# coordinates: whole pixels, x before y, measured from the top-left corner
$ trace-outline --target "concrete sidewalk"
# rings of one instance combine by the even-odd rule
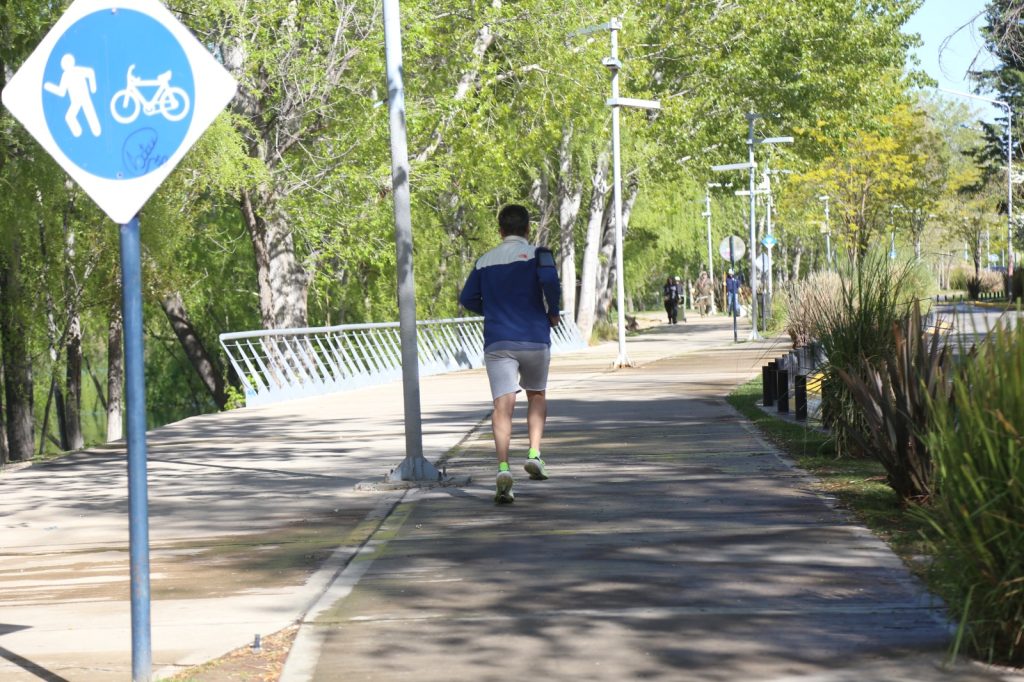
[[[148,434],[154,667],[161,677],[211,659],[293,624],[317,602],[332,580],[375,531],[402,494],[358,492],[353,486],[366,479],[380,478],[404,458],[402,386],[398,383],[280,405],[196,417],[152,431]],[[0,474],[0,680],[125,680],[131,675],[125,452],[121,446],[83,451],[48,464]],[[422,385],[424,450],[434,460],[455,447],[489,412],[489,396],[482,370],[424,378]],[[630,353],[642,364],[692,348],[719,344],[725,337],[722,319],[653,332],[630,341]],[[604,344],[555,361],[551,387],[556,401],[562,385],[602,375],[629,377],[631,372],[611,373],[615,344]]]
[[[404,456],[400,383],[277,406],[196,417],[149,434],[154,668],[162,678],[302,621],[285,680],[495,680],[525,673],[538,680],[610,679],[719,680],[998,680],[997,675],[971,667],[947,674],[937,669],[949,632],[938,611],[885,546],[832,509],[727,407],[721,398],[778,352],[767,343],[733,345],[729,320],[713,318],[652,330],[628,342],[638,369],[609,370],[617,348],[609,343],[554,360],[546,452],[554,478],[538,483],[518,475],[515,506],[496,508],[491,501],[494,467],[487,427],[477,428],[489,412],[486,378],[480,370],[427,378],[422,383],[425,451],[432,460],[449,453],[448,472],[474,476],[468,488],[367,494],[353,489],[356,482],[381,477]],[[104,448],[0,477],[0,680],[127,680],[130,674],[125,453]],[[524,430],[519,421],[515,436],[520,452]]]
[[[496,507],[492,501],[494,467],[489,430],[481,427],[448,464],[449,472],[472,475],[474,483],[464,490],[411,491],[304,620],[282,678],[284,682],[355,680],[397,681],[608,680],[904,682],[997,680],[1012,677],[972,664],[941,667],[951,632],[940,608],[885,545],[813,491],[807,478],[787,464],[721,399],[731,387],[754,374],[769,353],[763,345],[712,345],[613,374],[585,374],[585,363],[559,367],[544,450],[552,479],[530,482],[520,468],[524,444],[520,427],[515,505]],[[656,333],[666,339],[689,334],[692,329],[664,328]]]

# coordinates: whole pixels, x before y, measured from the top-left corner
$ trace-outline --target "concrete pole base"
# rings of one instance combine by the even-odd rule
[[[394,482],[405,481],[415,481],[432,482],[442,479],[443,475],[435,466],[421,456],[407,456],[399,466],[394,469],[386,476],[386,480]]]
[[[470,476],[444,476],[436,480],[391,480],[387,478],[362,481],[353,486],[355,490],[367,492],[383,492],[414,489],[422,489],[452,487],[467,487],[472,480]]]

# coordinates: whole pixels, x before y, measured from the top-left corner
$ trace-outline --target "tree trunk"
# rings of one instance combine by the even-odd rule
[[[545,168],[540,177],[534,180],[530,191],[531,198],[539,213],[535,216],[537,225],[534,242],[538,246],[547,247],[550,239],[550,225],[555,209],[555,203],[552,199],[550,188],[549,174]]]
[[[0,342],[5,375],[4,385],[7,437],[10,461],[20,461],[32,459],[34,444],[33,389],[32,365],[27,344],[28,331],[23,319],[23,305],[19,266],[20,260],[20,238],[16,233],[13,240],[9,245],[9,261],[0,265]]]
[[[108,325],[107,356],[108,361],[106,415],[106,443],[123,439],[123,399],[124,371],[122,337],[123,326],[121,308],[115,304],[111,309]]]
[[[612,302],[615,298],[617,283],[615,277],[610,276],[616,265],[615,246],[614,205],[613,198],[609,203],[606,212],[605,234],[602,244],[599,260],[600,268],[598,278],[598,298],[596,314],[598,318],[604,319],[608,317]],[[639,193],[639,184],[635,179],[631,179],[626,189],[627,196],[622,206],[622,238],[624,244],[632,209]]]
[[[578,215],[582,197],[582,185],[572,176],[572,157],[569,145],[573,130],[570,125],[564,132],[559,154],[559,176],[558,185],[560,248],[559,252],[563,305],[563,309],[573,316],[576,311],[576,260],[574,228]]]
[[[4,403],[2,390],[0,390],[0,466],[5,465],[9,460],[9,450],[7,445],[6,424],[3,408]],[[0,387],[4,387],[4,370],[2,358],[2,353],[0,353]]]
[[[163,298],[161,305],[190,362],[206,388],[220,409],[224,409],[227,401],[223,379],[212,358],[207,352],[184,307],[183,301],[179,293],[175,292]]]
[[[286,220],[276,205],[276,200],[272,192],[262,192],[257,197],[247,190],[241,193],[242,214],[253,245],[256,268],[262,325],[267,329],[306,327],[308,322],[307,301],[309,276],[295,252],[294,239]]]
[[[595,320],[597,274],[598,276],[598,252],[602,235],[601,230],[604,219],[605,198],[609,189],[608,179],[609,163],[609,155],[606,150],[600,154],[595,165],[592,183],[592,190],[581,274],[581,284],[576,321],[583,339],[589,341]]]
[[[82,366],[82,334],[80,317],[76,312],[70,320],[65,343],[66,365],[66,376],[65,401],[63,415],[63,430],[65,450],[78,450],[84,448],[84,440],[81,422]]]
[[[66,428],[66,407],[63,392],[55,376],[51,381],[51,395],[54,401],[54,407],[56,414],[56,421],[58,429],[58,438],[55,442],[60,450],[66,452],[71,449]],[[45,447],[45,438],[49,436],[47,427],[48,423],[44,418],[42,430],[42,436],[39,447],[39,454],[42,455]],[[50,440],[55,440],[51,436]]]
[[[780,283],[783,284],[789,280],[790,272],[790,257],[791,249],[784,246],[780,245],[777,252],[781,254],[781,267],[777,268],[779,272]]]
[[[793,281],[798,281],[800,278],[800,272],[802,256],[805,248],[801,240],[798,240],[793,252],[792,268],[791,273],[791,277]]]
[[[598,258],[598,266],[596,287],[597,291],[595,306],[595,318],[602,320],[607,319],[615,284],[614,279],[611,275],[615,261],[614,216],[614,199],[610,194],[603,217],[602,238]]]
[[[81,419],[82,372],[82,330],[79,310],[80,292],[74,284],[78,279],[75,268],[76,254],[75,246],[76,232],[70,219],[74,207],[72,198],[75,195],[69,193],[69,198],[66,203],[63,219],[64,246],[63,250],[65,279],[64,286],[65,291],[64,320],[65,327],[64,342],[64,351],[66,360],[65,375],[65,402],[62,417],[62,434],[66,451],[78,450],[84,447]],[[88,278],[88,272],[92,269],[88,267],[82,281]]]

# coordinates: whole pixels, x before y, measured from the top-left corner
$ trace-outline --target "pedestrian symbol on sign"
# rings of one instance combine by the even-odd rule
[[[74,55],[67,53],[62,56],[60,63],[62,75],[58,84],[47,82],[43,84],[44,90],[61,98],[69,97],[70,105],[64,118],[72,135],[77,138],[84,132],[78,118],[80,113],[84,113],[93,137],[100,137],[102,130],[91,96],[96,93],[96,79],[94,69],[76,64]]]

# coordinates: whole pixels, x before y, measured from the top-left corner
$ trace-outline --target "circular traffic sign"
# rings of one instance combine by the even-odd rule
[[[722,258],[727,261],[735,261],[741,259],[745,253],[745,247],[742,238],[730,235],[722,240],[719,245],[719,253]]]
[[[96,11],[79,18],[59,37],[50,53],[43,72],[42,107],[50,133],[71,162],[92,175],[111,180],[128,180],[146,175],[166,164],[182,144],[191,125],[195,87],[191,65],[180,43],[165,26],[148,14],[124,8]]]

